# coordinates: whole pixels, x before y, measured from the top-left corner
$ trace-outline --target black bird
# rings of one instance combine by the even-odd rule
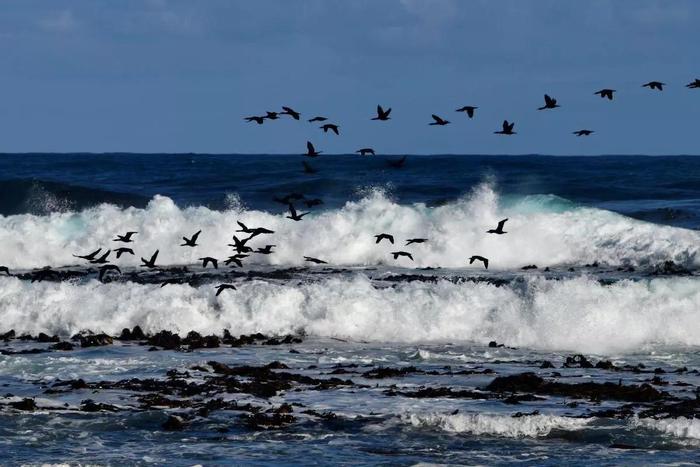
[[[432,114],[432,119],[433,117],[434,122],[429,123],[429,125],[439,125],[441,126],[446,125],[450,123],[449,121],[445,120],[438,116],[434,114]]]
[[[401,256],[407,257],[412,261],[414,260],[411,254],[411,253],[403,251],[398,251],[394,252],[391,252],[392,255],[395,260],[399,258]]]
[[[101,252],[102,248],[98,248],[100,249],[93,251],[93,252],[86,255],[72,255],[75,257],[89,261],[91,261],[95,259],[97,255]]]
[[[149,260],[145,260],[144,258],[141,258],[142,263],[141,267],[146,267],[150,269],[155,269],[156,267],[155,262],[159,253],[159,250],[156,250],[156,251]]]
[[[498,234],[500,235],[508,232],[503,231],[504,224],[508,221],[507,217],[506,219],[501,220],[498,224],[496,229],[492,229],[487,231],[487,233]]]
[[[4,273],[3,272],[8,276],[11,276],[10,272],[8,267],[4,266],[0,266],[0,273]]]
[[[385,111],[380,104],[377,107],[377,116],[372,118],[371,120],[376,120],[385,121],[390,119],[389,115],[390,115],[392,109],[390,108]]]
[[[248,122],[253,122],[253,121],[260,125],[262,125],[263,124],[266,117],[256,116],[251,116],[249,117],[245,117],[244,119]]]
[[[322,122],[328,120],[328,118],[321,116],[317,116],[308,120],[308,122],[312,123],[315,122]]]
[[[355,151],[355,152],[360,154],[361,156],[370,155],[375,155],[375,151],[371,148],[362,148],[362,149]]]
[[[663,91],[663,86],[666,84],[661,82],[656,81],[652,81],[642,85],[642,87],[647,87],[652,90],[656,89],[659,91]]]
[[[300,113],[296,112],[296,111],[289,107],[282,106],[283,111],[278,113],[291,116],[293,119],[298,120],[300,119]]]
[[[219,296],[223,291],[228,289],[233,290],[237,290],[235,286],[232,284],[221,284],[216,287],[217,293],[216,291],[216,296]]]
[[[582,136],[588,136],[595,132],[591,130],[588,130],[584,129],[582,130],[575,131],[572,133],[579,137]]]
[[[241,228],[235,232],[239,232],[251,234],[250,239],[258,235],[265,234],[274,234],[275,232],[265,228],[260,227],[254,228],[250,228],[238,220],[237,223]]]
[[[302,164],[304,168],[304,172],[308,174],[313,174],[317,173],[317,170],[312,167],[308,162],[304,161],[302,161]]]
[[[489,260],[486,258],[482,256],[475,255],[470,257],[469,262],[470,266],[473,262],[477,260],[482,262],[484,265],[485,269],[488,269]]]
[[[515,123],[510,123],[506,120],[504,120],[502,126],[502,130],[500,131],[496,131],[493,133],[497,134],[508,135],[512,135],[517,134],[517,133],[513,131],[513,130]]]
[[[108,251],[101,256],[101,257],[91,260],[90,263],[95,264],[105,264],[109,262],[107,259],[109,256],[112,250],[108,250]]]
[[[276,245],[267,245],[263,248],[261,248],[259,247],[256,252],[257,253],[262,254],[266,254],[265,255],[273,253],[272,248],[276,247]]]
[[[339,135],[339,126],[334,124],[324,124],[323,126],[319,127],[319,128],[323,129],[324,133],[326,133],[330,130],[334,132],[337,135]]]
[[[473,118],[474,114],[474,111],[479,108],[478,107],[472,106],[463,106],[462,108],[458,109],[456,109],[456,112],[465,112],[469,118]]]
[[[304,198],[304,194],[294,192],[286,195],[283,197],[276,197],[278,196],[273,197],[273,201],[286,205],[290,204],[292,201],[296,200],[300,200]]]
[[[230,256],[225,262],[224,260],[224,264],[228,266],[232,263],[235,263],[238,267],[242,267],[243,265],[241,261],[240,262],[241,257],[246,257],[249,255],[233,255],[235,256]]]
[[[227,246],[230,246],[234,248],[237,252],[238,253],[246,253],[251,252],[253,251],[251,247],[246,246],[246,242],[251,239],[250,238],[250,237],[242,240],[237,237],[238,236],[233,235],[234,244],[230,244]]]
[[[53,270],[48,266],[44,268],[33,273],[31,281],[33,283],[37,281],[40,282],[44,280],[51,279],[56,279],[58,275],[58,272]]]
[[[209,263],[211,263],[215,269],[218,269],[218,260],[214,258],[210,257],[205,257],[201,258],[197,258],[203,262],[202,268],[206,268]]]
[[[700,79],[697,79],[697,77],[694,81],[686,85],[686,87],[691,89],[700,88]]]
[[[538,108],[538,110],[553,109],[559,107],[561,107],[557,104],[557,100],[550,97],[550,96],[546,94],[544,95],[545,105],[543,106]]]
[[[98,280],[103,283],[104,276],[110,271],[114,271],[120,274],[121,274],[121,269],[117,266],[112,264],[108,264],[99,268],[99,273]]]
[[[185,243],[181,244],[180,246],[194,247],[198,246],[196,242],[198,238],[201,233],[201,230],[198,230],[191,238],[187,239],[189,238],[183,236],[182,238]]]
[[[391,234],[382,233],[378,235],[373,236],[376,238],[376,244],[380,243],[381,241],[385,239],[389,240],[391,244],[394,244],[394,238]]]
[[[297,212],[293,205],[290,202],[289,207],[289,208],[290,215],[285,217],[287,218],[296,221],[301,221],[304,216],[310,213],[307,213],[309,212],[298,214]]]
[[[389,166],[393,168],[399,169],[403,167],[406,161],[407,157],[408,156],[403,156],[402,158],[394,160],[388,160],[386,161]]]
[[[266,114],[267,114],[265,118],[272,120],[275,120],[279,118],[277,112],[273,112],[267,111]]]
[[[126,232],[126,234],[125,235],[121,235],[117,234],[117,238],[113,239],[113,241],[120,242],[129,243],[133,242],[132,236],[138,233],[139,232],[131,231],[130,232]]]
[[[307,152],[305,155],[308,157],[315,157],[319,156],[322,152],[323,151],[316,151],[315,148],[311,142],[307,141]]]
[[[327,262],[316,258],[305,256],[304,257],[305,261],[310,262],[317,264],[327,264]]]
[[[424,238],[414,238],[412,239],[407,239],[406,246],[413,244],[417,244],[424,243],[428,241],[428,239]]]
[[[118,259],[124,254],[129,254],[134,255],[134,251],[132,249],[128,248],[119,248],[114,250],[117,256],[117,260]]]
[[[616,91],[617,90],[609,89],[603,89],[593,93],[597,95],[599,94],[601,98],[606,98],[606,96],[609,100],[613,100],[613,95]]]
[[[306,199],[304,202],[304,203],[308,208],[312,208],[312,207],[324,204],[322,200],[317,198],[313,199]]]

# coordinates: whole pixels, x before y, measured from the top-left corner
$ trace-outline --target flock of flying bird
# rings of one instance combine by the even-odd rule
[[[235,232],[249,235],[243,239],[233,234],[234,243],[229,245],[235,252],[225,260],[223,264],[240,267],[244,266],[242,260],[253,254],[269,255],[273,253],[274,244],[267,244],[263,247],[254,248],[246,244],[252,239],[258,236],[275,234],[272,230],[262,227],[251,228],[238,221],[240,229]],[[109,249],[103,253],[101,248],[85,255],[73,255],[92,264],[99,265],[99,281],[103,280],[106,274],[113,272],[121,274],[120,268],[114,264],[110,264],[109,256],[114,252],[118,260],[123,254],[135,255],[133,249],[123,246],[113,250]],[[303,199],[308,208],[324,203],[319,199],[306,199],[300,194],[291,194],[274,200],[287,205],[289,213],[286,218],[296,222],[301,221],[309,212],[298,213],[292,201]],[[289,107],[282,107],[282,112],[266,112],[266,116],[255,116],[245,117],[246,121],[261,125],[267,120],[277,120],[282,115],[287,115],[295,120],[300,120],[302,114]],[[323,123],[320,128],[325,132],[331,131],[339,136],[339,125],[325,122],[329,119],[320,115],[307,120],[311,123],[319,122]],[[150,269],[159,269],[156,263],[160,250],[156,250],[149,259],[141,258],[141,266]],[[32,275],[32,281],[41,280],[55,276],[57,272],[49,268],[45,268]],[[181,247],[192,248],[199,246],[197,242],[202,230],[189,237],[183,237]],[[385,109],[379,104],[376,115],[370,120],[381,121],[390,120],[391,108]],[[126,244],[133,243],[137,231],[130,231],[122,235],[118,235],[112,241]],[[501,130],[493,132],[500,135],[514,135],[515,123],[504,120]],[[545,94],[544,103],[538,110],[548,110],[560,107],[557,100]],[[204,269],[210,265],[217,270],[219,265],[218,259],[208,256],[199,258]],[[376,245],[385,240],[393,245],[395,241],[394,236],[388,233],[381,233],[374,236]],[[612,101],[617,90],[605,88],[593,93]],[[508,219],[502,219],[495,229],[490,229],[485,233],[501,235],[507,233],[503,228]],[[395,260],[402,256],[414,261],[412,252],[402,250],[389,252]],[[473,118],[478,107],[474,106],[463,106],[455,111],[465,113],[469,118]],[[487,270],[490,262],[486,257],[476,255],[469,257],[469,265],[479,260]],[[665,83],[652,81],[642,85],[652,90],[663,91]],[[433,121],[428,125],[443,126],[452,123],[433,113]],[[322,151],[317,151],[312,143],[307,140],[307,157],[318,157]],[[402,159],[387,161],[390,166],[401,169],[406,159],[405,155]],[[427,238],[412,238],[406,240],[406,246],[428,242]],[[216,287],[217,296],[227,289],[235,289],[234,284],[221,284]],[[572,132],[578,136],[590,136],[594,130],[582,129]],[[321,259],[305,256],[304,261],[316,264],[328,264]],[[368,147],[355,151],[361,155],[375,155],[375,151]],[[691,89],[700,89],[700,79],[696,79],[685,86]],[[317,172],[311,165],[304,161],[303,166],[306,173],[312,174]],[[160,286],[183,283],[178,279],[167,279]],[[10,276],[10,271],[6,266],[0,266],[0,272]]]

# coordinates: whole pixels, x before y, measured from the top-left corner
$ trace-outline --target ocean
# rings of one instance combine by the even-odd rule
[[[700,440],[700,276],[700,158],[689,156],[486,156],[472,155],[388,156],[322,155],[316,159],[293,155],[117,154],[0,154],[0,263],[10,274],[0,273],[0,464],[200,465],[479,464],[675,464],[696,459]],[[107,259],[120,268],[99,279],[99,267],[75,256],[129,246],[135,253]],[[240,266],[224,264],[236,238],[248,237],[237,222],[274,231],[253,236]],[[296,222],[288,218],[287,200],[307,216]],[[114,237],[134,230],[133,243],[113,242]],[[218,269],[202,268],[202,257],[218,258]],[[157,270],[140,267],[157,250]],[[468,259],[475,254],[489,259],[488,269]],[[505,218],[504,235],[486,234]],[[200,229],[196,247],[180,246]],[[381,233],[392,234],[395,243],[374,240]],[[234,285],[217,296],[216,285]],[[271,255],[255,252],[273,244]],[[406,245],[414,237],[428,241]]]

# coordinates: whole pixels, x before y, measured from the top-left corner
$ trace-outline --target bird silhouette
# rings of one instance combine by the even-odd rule
[[[82,259],[89,261],[95,260],[96,256],[103,250],[100,248],[86,255],[77,255],[73,254],[73,256]]]
[[[212,264],[215,269],[218,269],[218,260],[214,258],[210,257],[203,257],[201,258],[197,258],[201,261],[203,261],[202,268],[206,268],[208,264]]]
[[[485,269],[488,269],[489,260],[486,258],[482,256],[476,255],[470,257],[469,262],[470,265],[474,263],[474,261],[481,261],[484,265]]]
[[[316,157],[320,155],[322,151],[316,151],[314,146],[311,142],[307,141],[307,152],[305,155],[308,157]]]
[[[133,242],[133,238],[132,240],[133,235],[137,234],[139,232],[132,231],[128,231],[130,232],[127,232],[123,235],[118,235],[117,233],[117,238],[113,239],[113,241],[118,242],[129,243]]]
[[[90,259],[90,263],[95,264],[105,264],[109,262],[107,259],[109,256],[111,252],[111,250],[106,251],[101,257],[91,260]]]
[[[390,119],[389,115],[390,115],[392,109],[390,108],[389,108],[385,111],[380,104],[377,107],[377,116],[372,118],[371,120],[374,120],[385,121]]]
[[[259,247],[255,252],[255,253],[268,255],[269,254],[273,253],[272,248],[276,247],[276,245],[271,245],[269,244],[262,248]]]
[[[277,112],[272,112],[268,111],[267,110],[265,119],[266,118],[270,120],[275,120],[279,118]]]
[[[320,128],[326,133],[330,130],[336,134],[337,135],[339,135],[339,126],[335,124],[325,124],[318,128]]]
[[[602,98],[608,98],[608,100],[613,100],[613,94],[617,91],[613,89],[609,89],[605,88],[607,89],[602,89],[594,93],[594,94],[598,95]]]
[[[700,88],[700,79],[697,79],[697,77],[694,81],[686,85],[687,88],[693,89]]]
[[[226,265],[231,265],[229,264],[234,263],[239,267],[243,267],[243,265],[241,261],[241,259],[248,257],[248,255],[238,253],[238,254],[231,256],[228,257],[226,261],[224,261],[225,266]]]
[[[504,224],[509,220],[507,218],[498,222],[496,229],[492,229],[487,231],[487,233],[489,233],[501,235],[506,233],[508,232],[503,231]]]
[[[374,236],[376,239],[375,243],[378,244],[384,239],[389,240],[390,244],[394,244],[394,237],[391,235],[386,233],[382,233]]]
[[[285,217],[287,218],[296,221],[301,221],[304,216],[310,213],[307,213],[309,212],[298,214],[297,212],[293,205],[291,203],[288,205],[289,209],[290,215]]]
[[[386,160],[387,165],[388,165],[393,168],[398,169],[402,168],[404,166],[407,159],[407,156],[403,156],[402,158],[393,160],[389,159]]]
[[[250,234],[250,238],[263,234],[274,234],[275,232],[271,230],[262,227],[250,228],[241,222],[237,220],[237,224],[242,228],[236,231],[237,232],[247,233]]]
[[[104,277],[108,272],[113,271],[117,272],[117,273],[121,274],[121,269],[117,266],[112,264],[108,264],[99,268],[99,272],[98,281],[103,282]]]
[[[327,264],[327,262],[319,259],[307,256],[304,256],[304,260],[308,262],[311,262],[317,264]]]
[[[655,81],[651,81],[647,83],[642,85],[642,87],[647,87],[652,90],[657,89],[655,90],[662,91],[663,91],[663,86],[666,84],[661,82]]]
[[[588,136],[595,132],[591,130],[581,129],[583,130],[579,130],[572,132],[577,136]]]
[[[150,269],[154,269],[158,267],[155,264],[155,262],[159,253],[159,250],[156,250],[149,260],[145,260],[144,258],[141,258],[142,263],[141,267],[145,267]]]
[[[181,244],[180,246],[194,247],[198,246],[196,242],[198,238],[202,231],[198,230],[191,238],[187,239],[189,238],[183,236],[182,238],[185,243]]]
[[[559,107],[561,107],[557,104],[557,100],[550,97],[550,96],[546,94],[544,95],[545,105],[543,106],[538,108],[538,110],[553,109]]]
[[[434,114],[432,114],[433,122],[429,123],[429,125],[437,125],[442,126],[446,125],[450,123],[449,121],[445,120],[438,116]]]
[[[316,116],[312,118],[307,121],[311,123],[318,122],[322,122],[328,120],[328,118],[321,116]]]
[[[218,296],[225,290],[237,290],[236,287],[232,284],[221,284],[216,287],[217,293],[216,291],[216,296]]]
[[[230,244],[227,246],[230,246],[234,248],[237,252],[238,253],[246,253],[251,252],[253,251],[251,247],[247,246],[246,245],[247,241],[249,241],[250,237],[242,240],[240,239],[235,235],[233,236],[234,244]]]
[[[289,107],[282,106],[283,111],[278,113],[291,116],[294,120],[299,120],[301,114]]]
[[[462,108],[456,109],[456,112],[465,112],[469,118],[473,118],[475,110],[479,108],[478,107],[472,106],[463,106]]]
[[[424,243],[428,241],[428,239],[424,238],[414,238],[410,239],[407,239],[406,244],[406,246],[413,244],[419,244]]]
[[[263,124],[266,117],[258,116],[251,116],[249,117],[245,117],[244,120],[246,120],[248,122],[255,122],[260,125],[262,125]]]
[[[374,149],[370,148],[363,148],[356,151],[355,152],[360,154],[361,156],[370,155],[375,155],[375,153]]]
[[[11,276],[11,274],[8,267],[4,266],[0,266],[0,273],[4,273],[8,276]]]
[[[302,161],[302,164],[304,168],[304,172],[308,174],[313,174],[317,173],[317,170],[311,166],[308,162],[304,161]]]
[[[308,199],[304,200],[304,204],[309,208],[324,204],[322,200],[317,198],[313,198],[315,199]]]
[[[517,133],[513,131],[513,130],[515,123],[510,123],[506,120],[504,120],[502,126],[502,130],[500,131],[496,131],[493,133],[497,134],[508,135],[512,135],[517,134]]]
[[[118,259],[124,254],[129,254],[134,255],[134,251],[130,248],[118,248],[113,251],[116,253]]]
[[[415,261],[414,260],[411,254],[411,253],[403,251],[394,251],[396,252],[391,252],[392,255],[395,260],[399,258],[401,256],[409,258],[411,261]]]

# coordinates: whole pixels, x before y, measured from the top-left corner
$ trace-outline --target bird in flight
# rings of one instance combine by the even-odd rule
[[[279,118],[277,112],[273,112],[267,111],[266,114],[267,114],[265,118],[272,120],[275,120]]]
[[[389,115],[390,115],[392,109],[390,108],[389,108],[385,111],[380,104],[377,107],[377,116],[372,118],[371,120],[374,120],[385,121],[390,119]]]
[[[141,258],[142,263],[141,267],[146,267],[150,269],[155,269],[156,267],[155,262],[159,253],[159,250],[156,250],[155,252],[149,260],[145,260],[144,258]]]
[[[469,262],[470,265],[474,263],[474,261],[481,261],[484,265],[485,269],[488,269],[489,260],[486,258],[482,256],[476,255],[470,257]]]
[[[449,121],[445,120],[438,116],[434,114],[432,114],[433,122],[429,123],[429,125],[437,125],[442,126],[446,125],[450,123]]]
[[[394,244],[394,237],[391,235],[386,233],[382,233],[378,235],[373,236],[376,238],[376,244],[380,243],[383,239],[389,240],[390,244]]]
[[[544,95],[545,105],[543,106],[538,108],[538,110],[553,109],[561,106],[557,104],[557,100],[550,97],[550,96],[546,94]]]
[[[363,148],[356,151],[355,152],[360,154],[361,156],[370,155],[375,155],[375,153],[374,149],[370,148]]]
[[[318,122],[322,122],[328,120],[328,118],[321,116],[316,116],[312,118],[307,121],[311,123]]]
[[[215,269],[218,269],[218,260],[214,258],[210,257],[203,257],[201,258],[197,258],[201,261],[203,261],[202,268],[206,268],[208,264],[212,264]]]
[[[391,252],[392,255],[395,260],[402,256],[409,258],[411,261],[415,261],[414,260],[411,254],[411,253],[403,251],[394,251],[396,252]]]
[[[8,267],[4,266],[0,266],[0,273],[4,273],[8,276],[11,276],[10,272]]]
[[[72,255],[75,257],[89,261],[93,261],[102,250],[101,248],[98,249],[86,255]]]
[[[336,134],[337,135],[339,135],[339,126],[334,124],[325,124],[318,128],[320,128],[326,133],[330,130]]]
[[[694,81],[686,85],[687,88],[693,89],[700,88],[700,79],[697,79],[697,77]]]
[[[613,100],[613,93],[617,92],[615,90],[606,88],[598,91],[593,94],[600,95],[601,98],[606,98],[606,96],[609,100]]]
[[[301,221],[304,216],[310,213],[307,213],[309,212],[299,214],[291,203],[288,205],[289,209],[290,215],[285,217],[287,218],[296,221]]]
[[[517,133],[513,131],[513,130],[515,123],[510,123],[506,120],[504,120],[502,126],[502,130],[500,131],[496,131],[493,133],[497,134],[508,135],[512,135],[517,134]]]
[[[393,168],[399,169],[403,167],[406,161],[407,157],[408,156],[403,156],[402,158],[393,160],[388,160],[386,161],[389,166]]]
[[[428,239],[424,238],[415,238],[411,239],[407,239],[406,244],[406,246],[413,244],[419,244],[424,243],[428,241]]]
[[[236,287],[232,284],[221,284],[216,287],[217,293],[216,291],[216,296],[218,296],[225,290],[237,290]]]
[[[293,108],[282,106],[283,111],[278,113],[291,116],[294,120],[299,120],[301,114],[292,109]]]
[[[581,130],[575,131],[572,133],[579,137],[582,136],[588,136],[595,132],[593,130],[589,130],[583,129]]]
[[[103,282],[104,277],[108,272],[113,271],[117,272],[117,273],[121,274],[121,270],[118,266],[111,264],[109,264],[101,267],[100,266],[98,280],[101,282]]]
[[[126,234],[122,235],[117,234],[117,238],[113,239],[113,241],[118,242],[129,243],[133,242],[133,238],[132,240],[133,235],[137,234],[139,232],[132,231],[128,231],[130,232],[126,232]]]
[[[479,108],[478,107],[472,106],[463,106],[462,108],[456,109],[456,112],[465,112],[469,118],[473,118],[475,110]]]
[[[666,84],[661,82],[655,81],[651,81],[647,83],[642,85],[642,87],[647,87],[652,90],[656,89],[659,91],[663,91],[663,86]]]
[[[231,256],[225,261],[224,260],[224,264],[228,266],[232,263],[235,263],[238,267],[242,267],[243,265],[241,261],[242,258],[248,257],[248,255],[242,254],[238,254]]]
[[[489,233],[501,235],[506,233],[508,232],[503,231],[504,224],[509,220],[507,218],[498,222],[496,229],[491,229],[486,232]]]
[[[112,250],[108,250],[108,251],[101,256],[101,257],[91,260],[90,259],[90,263],[95,264],[105,264],[109,262],[107,259],[109,256]]]
[[[317,264],[327,264],[327,262],[316,258],[305,256],[304,257],[305,261],[310,262]]]
[[[304,161],[302,161],[302,164],[304,168],[304,172],[308,174],[313,174],[317,173],[317,170],[312,167],[308,162]]]
[[[234,242],[233,246],[232,244],[227,245],[233,247],[237,252],[238,253],[246,253],[251,252],[253,251],[251,247],[246,246],[246,242],[251,239],[250,238],[250,237],[242,240],[238,238],[238,237],[234,235],[233,238]]]
[[[196,242],[198,238],[201,233],[201,230],[198,230],[191,238],[187,239],[189,238],[183,236],[182,238],[185,243],[181,244],[180,246],[194,247],[198,246]]]
[[[260,125],[262,125],[263,124],[266,117],[258,116],[250,116],[243,119],[247,121],[248,122],[255,122]]]
[[[114,250],[117,256],[117,260],[118,259],[124,254],[129,254],[134,255],[134,251],[130,248],[118,248]]]
[[[258,247],[255,253],[268,255],[269,254],[273,253],[272,248],[276,247],[276,245],[272,245],[268,244],[263,248]]]
[[[309,157],[316,157],[320,155],[322,151],[316,151],[314,146],[311,142],[307,141],[307,151],[306,156]]]
[[[251,234],[249,238],[252,238],[258,235],[265,234],[274,234],[275,232],[271,230],[262,227],[252,228],[247,227],[246,225],[239,221],[236,223],[242,228],[236,231],[237,232]]]

